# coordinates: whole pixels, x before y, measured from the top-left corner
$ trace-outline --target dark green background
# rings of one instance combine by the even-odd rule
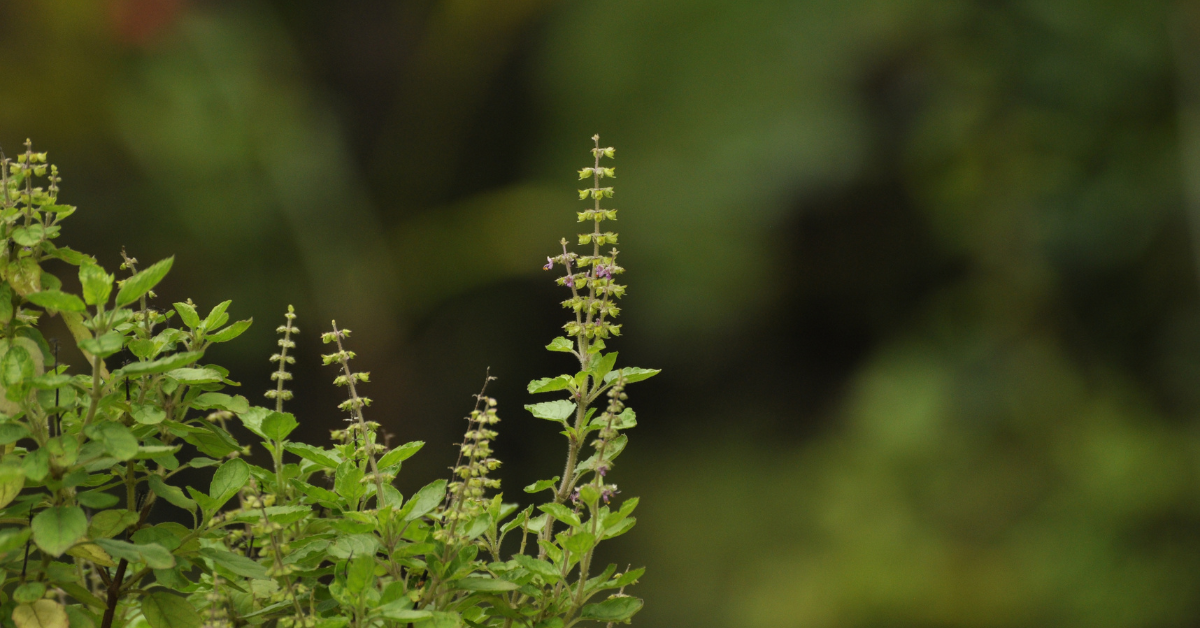
[[[302,418],[301,438],[319,444],[341,419],[316,338],[332,317],[352,329],[361,367],[372,372],[373,417],[399,438],[431,443],[404,472],[404,492],[446,473],[466,413],[489,365],[497,377],[506,495],[526,499],[519,486],[560,472],[562,447],[551,425],[525,415],[525,382],[569,369],[564,357],[540,350],[565,319],[543,260],[576,231],[575,170],[588,165],[591,134],[618,148],[617,208],[629,289],[619,350],[626,364],[665,370],[629,391],[640,422],[613,476],[626,496],[641,495],[640,525],[609,550],[611,560],[648,566],[638,626],[667,628],[1166,627],[1200,626],[1200,308],[1196,227],[1200,219],[1200,6],[1149,0],[601,0],[310,1],[0,0],[0,145],[11,155],[28,136],[63,170],[63,201],[80,206],[61,240],[115,267],[121,245],[145,262],[177,255],[162,301],[192,297],[204,307],[233,297],[232,315],[257,320],[242,339],[215,352],[256,401],[267,387],[274,328],[291,302],[303,331],[293,408]]]

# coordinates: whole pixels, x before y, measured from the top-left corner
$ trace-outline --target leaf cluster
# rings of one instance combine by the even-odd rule
[[[473,627],[567,628],[578,624],[628,622],[643,602],[624,593],[644,570],[592,567],[596,545],[631,530],[638,498],[620,500],[608,477],[637,417],[625,404],[625,387],[658,371],[616,366],[617,352],[606,352],[604,339],[617,334],[615,299],[625,290],[614,282],[616,250],[601,255],[599,244],[616,242],[616,234],[599,232],[600,221],[615,219],[615,210],[599,210],[598,201],[613,194],[597,182],[616,173],[598,162],[614,155],[596,142],[592,197],[598,206],[579,216],[595,222],[590,256],[560,255],[568,270],[575,318],[546,349],[575,355],[578,371],[529,383],[529,393],[566,393],[566,398],[525,406],[534,417],[558,423],[568,443],[565,476],[537,482],[524,490],[546,501],[524,507],[503,499],[490,444],[498,435],[498,403],[481,392],[469,417],[454,473],[404,497],[393,485],[406,460],[423,448],[420,441],[392,447],[365,413],[371,402],[357,391],[370,377],[351,368],[350,332],[335,325],[321,338],[336,350],[323,357],[348,395],[341,408],[348,423],[323,447],[290,439],[300,420],[283,410],[298,333],[292,308],[285,315],[268,409],[230,391],[230,371],[205,359],[207,349],[244,334],[252,320],[231,321],[228,301],[203,310],[190,300],[159,308],[153,291],[172,269],[172,257],[144,267],[123,252],[122,267],[112,274],[89,256],[54,244],[62,221],[76,209],[58,203],[58,171],[28,144],[16,160],[0,159],[0,623],[18,628],[108,628],[147,624],[152,628],[230,628],[251,625],[316,628]],[[88,364],[75,374],[39,330],[43,320],[60,316]],[[207,487],[181,485],[176,476],[192,468],[212,474]],[[67,292],[54,272],[77,274],[81,293]],[[256,437],[250,446],[239,442],[229,429],[236,422]],[[248,460],[256,447],[269,454],[269,467]]]

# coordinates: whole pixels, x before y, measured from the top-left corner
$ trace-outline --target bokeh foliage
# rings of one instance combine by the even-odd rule
[[[377,400],[400,437],[448,443],[466,391],[491,363],[502,405],[527,402],[520,385],[545,369],[511,337],[554,333],[539,272],[546,241],[570,234],[572,193],[562,171],[595,131],[620,148],[623,252],[636,305],[630,308],[628,343],[665,373],[637,394],[646,440],[625,455],[641,479],[621,489],[647,498],[638,532],[620,552],[640,551],[646,566],[644,626],[1184,626],[1200,620],[1200,503],[1196,490],[1200,372],[1200,313],[1193,232],[1200,148],[1200,19],[1191,3],[1069,0],[802,0],[606,2],[435,0],[349,3],[54,0],[0,3],[0,143],[10,150],[28,135],[56,156],[81,208],[72,246],[159,258],[174,253],[206,274],[179,278],[181,294],[232,297],[264,321],[291,301],[312,320],[334,313],[374,343],[361,359],[396,391]],[[519,466],[538,438],[506,431],[501,456],[532,480],[555,471]],[[252,383],[271,338],[263,327],[232,357]]]

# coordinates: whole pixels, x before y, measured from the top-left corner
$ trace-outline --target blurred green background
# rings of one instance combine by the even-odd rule
[[[506,493],[560,470],[561,444],[549,425],[526,416],[524,383],[570,367],[541,348],[562,323],[561,292],[539,266],[575,228],[575,170],[588,165],[591,134],[618,148],[617,206],[629,291],[619,349],[626,363],[665,371],[630,391],[640,422],[614,476],[626,496],[641,495],[640,525],[610,549],[610,559],[647,565],[639,626],[709,628],[1184,627],[1200,623],[1200,5],[1146,0],[356,0],[0,0],[0,146],[12,154],[28,136],[62,168],[64,202],[80,205],[62,240],[115,268],[121,245],[144,261],[178,256],[162,299],[194,298],[204,307],[232,297],[235,317],[255,316],[254,329],[218,354],[254,399],[267,387],[274,328],[291,302],[303,331],[295,408],[305,419],[302,438],[318,444],[339,421],[332,373],[319,367],[317,333],[332,317],[354,330],[378,420],[399,439],[431,443],[405,472],[405,492],[445,472],[472,399],[489,365],[498,380]]]

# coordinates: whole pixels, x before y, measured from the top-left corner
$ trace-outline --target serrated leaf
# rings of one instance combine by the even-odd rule
[[[604,355],[592,365],[590,372],[598,379],[604,379],[612,370],[618,356],[618,352],[611,352]]]
[[[561,422],[565,424],[568,418],[572,416],[576,408],[576,403],[566,400],[557,400],[543,403],[526,405],[525,409],[531,413],[534,417],[549,420]]]
[[[552,516],[562,522],[575,527],[579,527],[581,523],[578,515],[570,509],[561,504],[555,503],[540,505],[538,509]]]
[[[87,560],[105,567],[115,567],[116,565],[111,556],[98,545],[94,543],[82,543],[74,546],[67,551],[67,554],[76,558]]]
[[[552,378],[543,378],[531,381],[528,385],[527,389],[530,394],[534,394],[548,392],[552,392],[568,388],[573,379],[567,375],[562,375]]]
[[[166,372],[166,376],[186,385],[197,385],[222,382],[224,378],[218,371],[210,368],[179,368]]]
[[[602,602],[584,606],[581,617],[588,620],[617,622],[628,620],[642,608],[644,602],[639,598],[624,596],[612,597]]]
[[[232,498],[248,481],[250,477],[250,469],[248,464],[238,457],[218,467],[211,482],[209,495],[217,504],[216,508],[219,508]]]
[[[234,339],[242,334],[251,326],[253,319],[239,321],[234,323],[215,333],[207,334],[205,339],[213,343],[223,343]]]
[[[639,382],[654,376],[660,373],[661,369],[647,369],[635,367],[627,367],[617,371],[613,371],[604,376],[603,382],[608,383],[614,381],[617,377],[619,373],[626,384]]]
[[[111,539],[98,539],[94,542],[114,558],[121,559],[131,562],[141,562],[153,569],[167,569],[175,566],[176,562],[174,556],[165,548],[157,543],[137,544]]]
[[[265,580],[270,579],[266,567],[252,559],[226,551],[212,548],[203,548],[199,551],[201,556],[210,560],[233,573],[248,578]]]
[[[564,337],[556,337],[546,347],[547,350],[554,352],[573,352],[575,347],[573,342]]]
[[[307,460],[309,460],[327,468],[334,469],[341,463],[340,456],[335,452],[324,449],[303,443],[290,442],[285,445],[285,450]]]
[[[376,465],[380,468],[386,468],[399,463],[409,458],[420,450],[426,444],[422,441],[414,441],[405,444],[392,450],[383,456]]]
[[[105,510],[94,515],[88,527],[88,536],[94,539],[101,539],[110,538],[120,533],[138,521],[138,514],[128,510],[121,509],[117,510]]]
[[[187,303],[179,302],[174,304],[174,308],[179,314],[181,319],[189,329],[194,329],[198,327],[200,323],[199,317],[194,307]]]
[[[560,476],[555,476],[551,479],[538,481],[525,487],[523,492],[530,493],[535,493],[549,489],[553,489],[560,479]]]
[[[142,613],[151,628],[200,628],[202,621],[200,613],[184,598],[161,590],[157,590],[143,597],[141,605]]]
[[[82,299],[74,295],[57,290],[42,290],[44,291],[33,293],[26,296],[27,300],[43,308],[59,311],[81,312],[87,309]]]
[[[167,484],[160,476],[152,474],[148,479],[149,487],[154,494],[174,505],[194,513],[197,507],[196,502],[188,498],[180,488]]]
[[[194,351],[178,353],[151,361],[137,362],[129,364],[113,372],[113,378],[163,373],[192,364],[204,356],[203,352]]]
[[[169,257],[154,264],[130,277],[123,282],[116,298],[115,306],[122,307],[132,303],[144,295],[157,285],[168,273],[173,263],[173,257]]]
[[[445,498],[447,480],[437,480],[425,486],[412,496],[402,510],[403,521],[411,521],[419,518],[431,512]]]
[[[135,404],[132,409],[131,415],[139,424],[148,425],[155,425],[160,423],[165,420],[166,414],[164,410],[152,405],[143,405]]]
[[[462,590],[473,591],[496,592],[511,591],[519,588],[518,584],[508,581],[494,578],[474,577],[467,577],[459,580],[454,583],[455,587]]]
[[[261,428],[263,435],[270,439],[278,441],[285,440],[288,435],[298,426],[298,423],[293,415],[289,413],[277,412],[272,412],[263,419]]]
[[[85,262],[79,266],[79,274],[84,300],[89,306],[107,302],[111,292],[114,276],[105,273],[104,269],[94,263]]]
[[[79,341],[77,344],[80,349],[99,357],[107,357],[118,352],[122,349],[125,339],[119,332],[109,332],[96,338],[90,338]]]
[[[138,452],[138,441],[129,429],[122,424],[114,421],[105,421],[87,426],[85,431],[88,437],[100,442],[104,445],[105,450],[113,457],[123,461],[132,459]]]
[[[192,407],[202,410],[213,409],[227,410],[236,414],[239,413],[248,412],[250,408],[248,401],[243,397],[239,395],[233,396],[221,393],[211,392],[205,392],[198,396],[192,403]]]
[[[561,580],[561,570],[550,563],[524,554],[517,554],[512,557],[522,568],[541,577],[546,584],[553,584]]]

